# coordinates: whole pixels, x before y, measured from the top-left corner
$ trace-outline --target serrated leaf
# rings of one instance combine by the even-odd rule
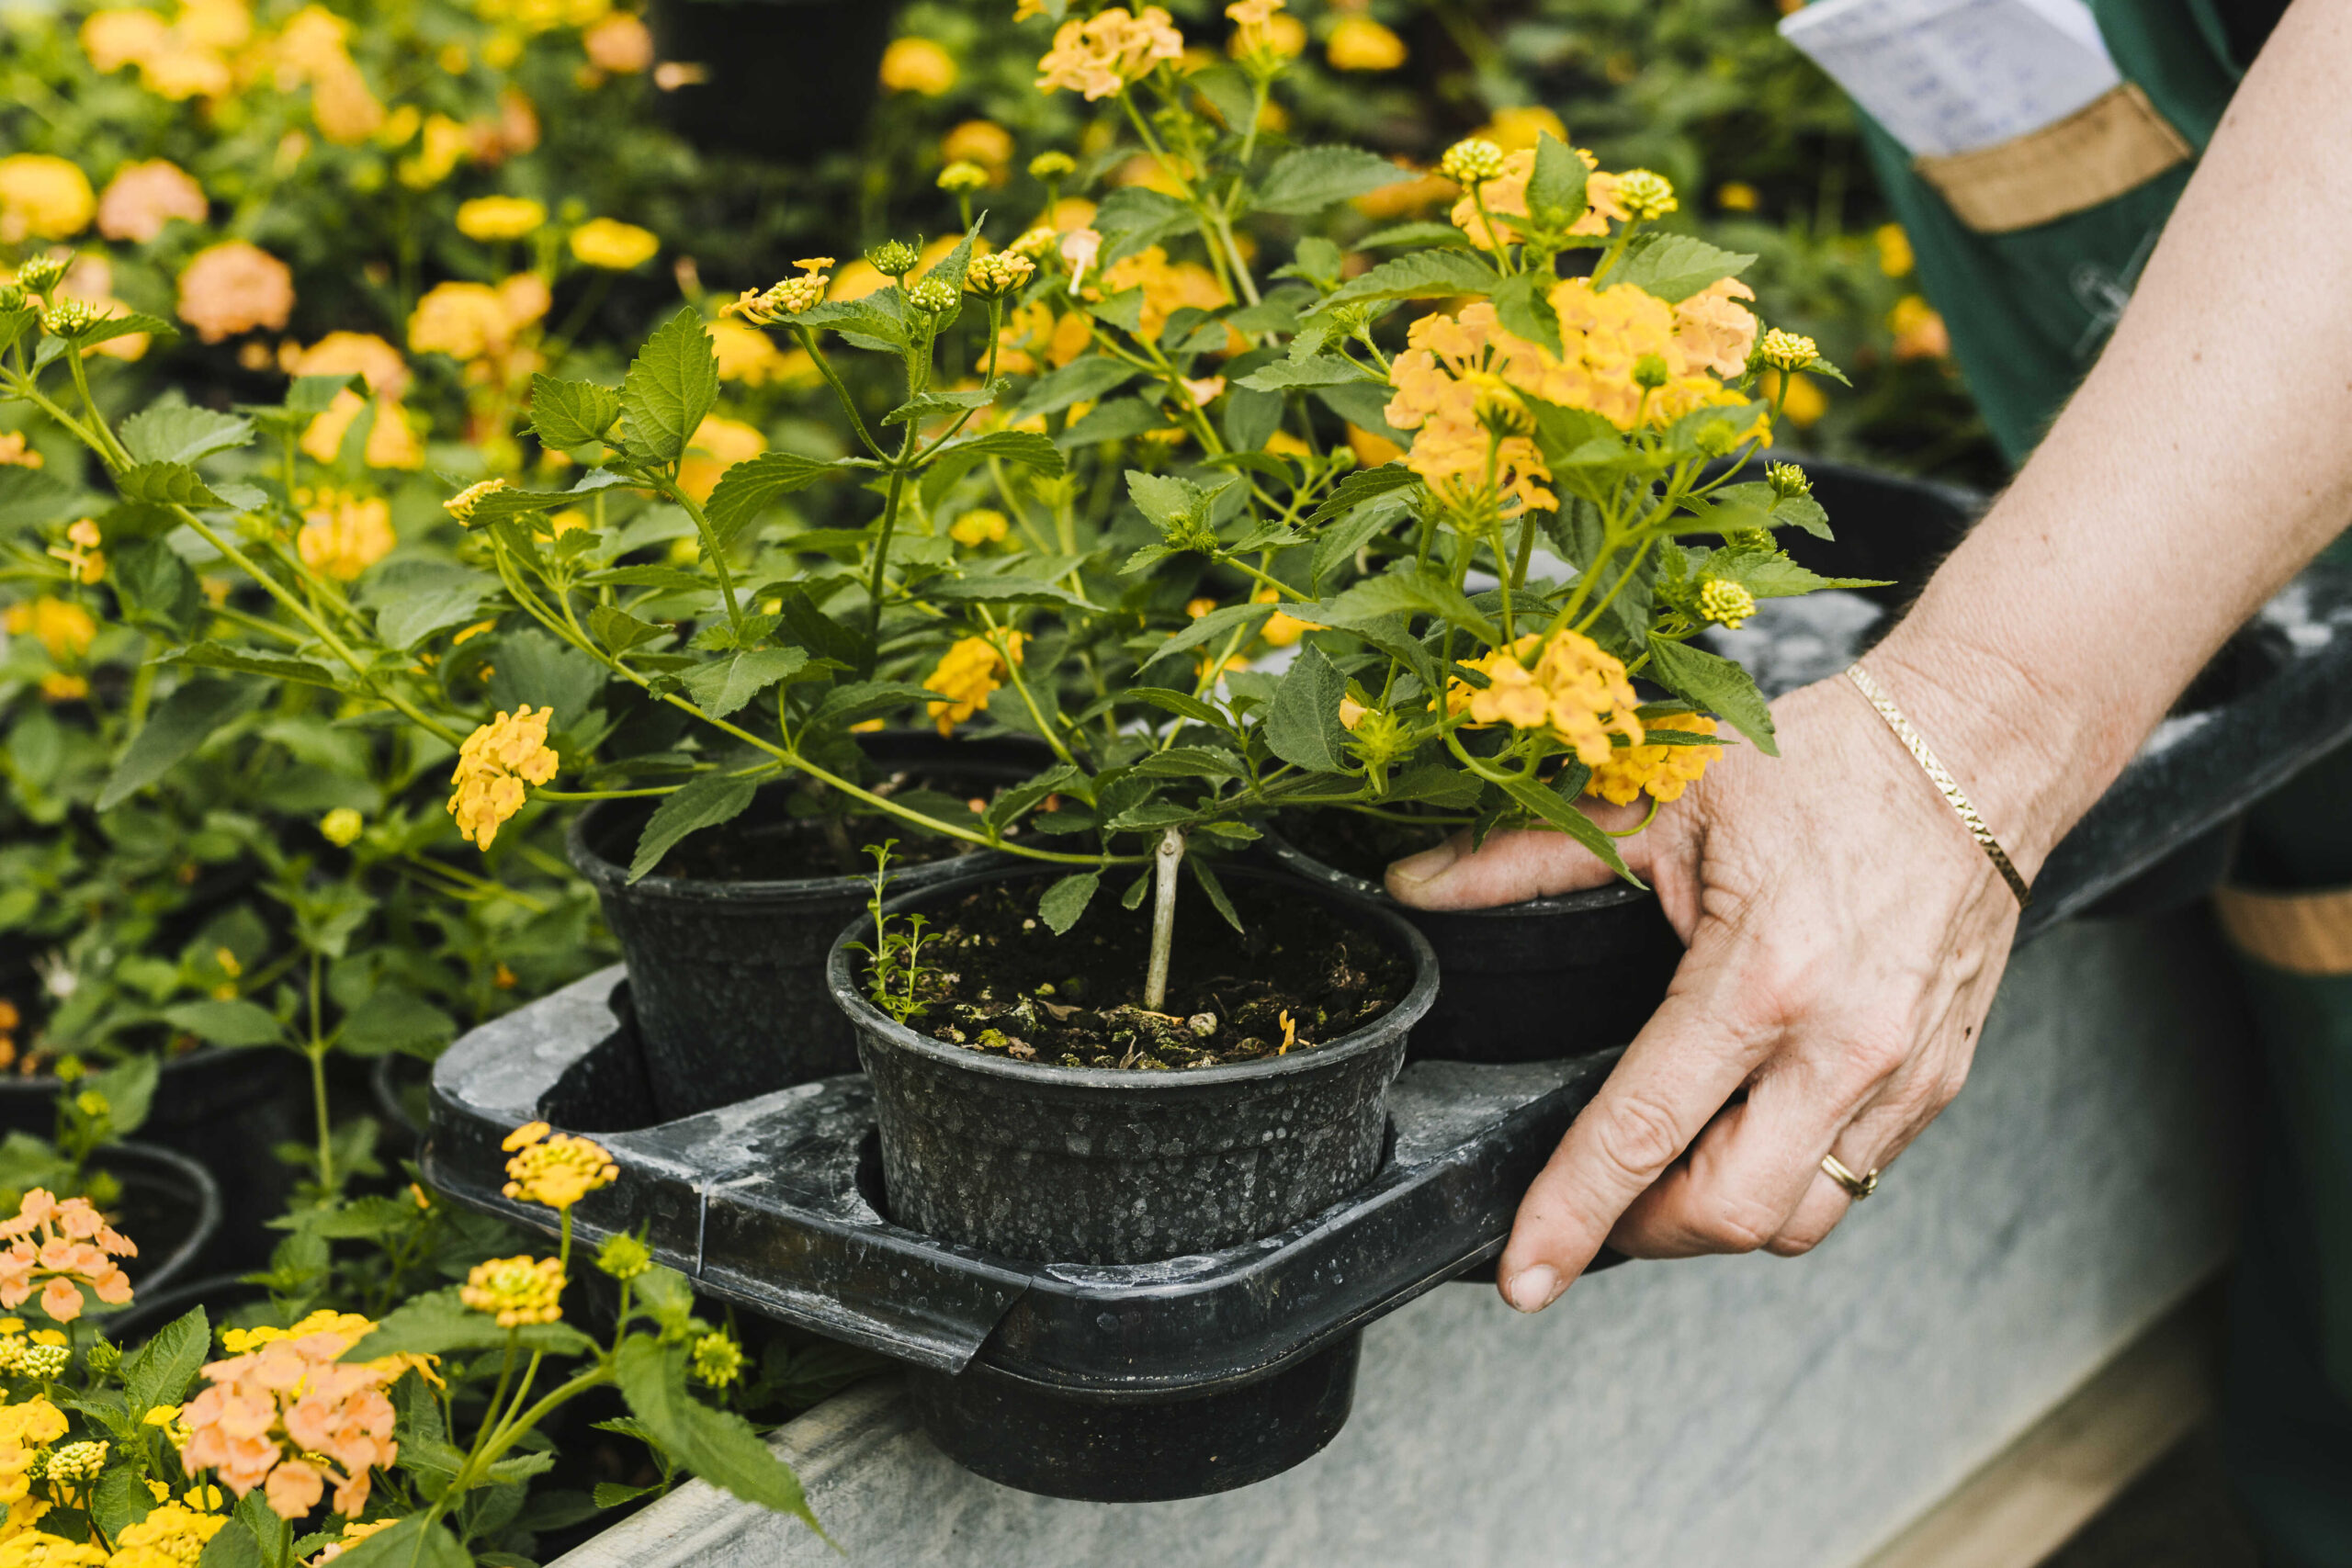
[[[382,564],[366,578],[360,598],[375,613],[377,634],[389,647],[405,650],[440,631],[472,622],[496,585],[481,572],[447,560],[397,559]]]
[[[960,603],[1044,604],[1077,608],[1091,608],[1088,602],[1057,584],[1039,579],[1023,577],[970,575],[945,581],[933,580],[922,585],[921,597],[937,602]]]
[[[276,1017],[256,1004],[247,1000],[210,998],[179,1004],[164,1010],[165,1021],[217,1047],[240,1048],[277,1043],[285,1033]]]
[[[910,399],[882,417],[881,424],[890,426],[924,419],[934,415],[984,408],[993,403],[1010,382],[1001,378],[991,386],[964,390],[925,392]]]
[[[250,708],[268,694],[266,686],[198,676],[181,686],[153,712],[123,753],[97,801],[97,810],[107,811],[139,790],[164,776],[177,763],[196,750],[222,723]]]
[[[1333,307],[1360,302],[1408,299],[1442,298],[1464,294],[1487,295],[1500,280],[1499,275],[1477,257],[1464,252],[1433,250],[1400,256],[1382,264],[1341,286],[1318,307],[1317,315],[1326,315]]]
[[[231,504],[183,461],[145,461],[115,476],[116,488],[125,500],[161,505],[211,508],[226,507]]]
[[[589,629],[597,641],[616,654],[662,637],[664,628],[648,623],[614,606],[599,604],[590,609],[588,619]]]
[[[1174,197],[1144,186],[1125,186],[1111,192],[1098,207],[1090,225],[1104,237],[1097,263],[1104,268],[1123,256],[1141,251],[1155,241],[1192,227],[1194,221],[1192,209]]]
[[[1687,234],[1654,233],[1638,238],[1608,276],[1608,284],[1632,283],[1659,299],[1673,304],[1698,293],[1723,278],[1737,276],[1758,259],[1754,254],[1729,252]]]
[[[1346,692],[1346,680],[1317,648],[1305,647],[1282,676],[1260,731],[1269,750],[1279,759],[1315,773],[1344,773],[1349,765],[1345,750],[1346,732],[1339,718],[1339,705]]]
[[[1520,273],[1502,279],[1490,296],[1500,324],[1510,333],[1549,350],[1555,356],[1562,353],[1558,317],[1544,291],[1544,285],[1550,281],[1532,273]]]
[[[671,848],[691,833],[731,820],[750,806],[757,789],[752,779],[722,774],[710,774],[695,779],[664,798],[648,820],[632,857],[628,881],[634,884],[653,871]]]
[[[621,400],[629,421],[632,440],[663,463],[679,458],[716,400],[718,383],[715,342],[692,307],[683,309],[650,338],[633,360],[625,379]]]
[[[1292,388],[1317,388],[1378,380],[1360,367],[1336,355],[1318,355],[1301,361],[1277,360],[1239,379],[1235,385],[1259,391],[1276,391]]]
[[[122,1369],[129,1414],[134,1422],[141,1421],[148,1411],[158,1406],[177,1404],[209,1355],[210,1331],[206,1311],[199,1305],[158,1329],[147,1342],[125,1359]]]
[[[585,380],[566,380],[537,373],[532,377],[529,408],[531,426],[544,445],[564,451],[603,439],[623,412],[620,392]]]
[[[1210,705],[1188,694],[1166,688],[1131,687],[1120,694],[1125,698],[1142,701],[1193,721],[1231,731],[1233,728],[1230,722]]]
[[[1747,671],[1734,661],[1685,644],[1652,637],[1647,644],[1653,660],[1649,673],[1660,685],[1724,719],[1768,756],[1778,756],[1775,730],[1769,705]]]
[[[1328,498],[1305,520],[1309,527],[1323,524],[1379,495],[1420,484],[1420,477],[1398,461],[1374,468],[1354,470],[1344,477]]]
[[[722,545],[729,542],[776,497],[802,490],[820,479],[852,468],[852,465],[835,461],[823,461],[790,452],[769,451],[726,469],[706,505],[705,511]]]
[[[1150,753],[1133,765],[1132,776],[1187,778],[1206,781],[1221,777],[1240,778],[1248,772],[1238,757],[1221,747],[1182,746]]]
[[[427,1514],[420,1512],[401,1518],[394,1525],[345,1547],[334,1561],[345,1568],[470,1568],[475,1560],[444,1524],[430,1521]],[[209,1550],[204,1562],[209,1563]]]
[[[1582,160],[1567,145],[1546,131],[1540,134],[1525,197],[1532,220],[1541,228],[1563,232],[1583,218],[1589,203],[1587,188],[1589,172]]]
[[[1227,130],[1238,134],[1248,130],[1257,113],[1257,99],[1249,79],[1232,65],[1219,65],[1193,72],[1184,77],[1184,85],[1201,96],[1216,112]]]
[[[769,648],[742,652],[686,673],[681,681],[699,708],[711,717],[723,717],[737,711],[769,686],[799,671],[808,661],[807,650],[797,648]]]
[[[924,493],[933,501],[944,492],[944,488],[980,463],[993,459],[1025,468],[1049,478],[1059,477],[1067,468],[1062,450],[1052,439],[1039,433],[1004,430],[960,440],[936,452],[924,480]]]
[[[749,1502],[798,1517],[813,1529],[818,1528],[797,1475],[763,1443],[741,1416],[703,1404],[687,1393],[684,1375],[686,1353],[684,1345],[664,1345],[649,1336],[633,1336],[624,1340],[612,1358],[616,1380],[630,1410],[663,1448],[696,1476]]]
[[[1358,582],[1322,607],[1337,625],[1346,626],[1393,615],[1430,615],[1466,631],[1491,646],[1499,640],[1499,631],[1451,582],[1409,567]]]
[[[223,670],[340,690],[336,677],[320,664],[305,659],[281,657],[207,641],[157,654],[154,663],[175,667]]]
[[[1145,668],[1157,664],[1159,660],[1238,631],[1246,636],[1253,635],[1274,612],[1276,606],[1267,602],[1227,606],[1208,613],[1181,629],[1142,660]]]
[[[1246,935],[1247,930],[1218,877],[1204,857],[1195,854],[1186,856],[1185,863],[1215,908],[1235,932]]]
[[[1158,406],[1138,397],[1121,397],[1099,404],[1052,440],[1064,449],[1127,438],[1167,427],[1170,423]]]
[[[1419,177],[1417,173],[1367,150],[1345,146],[1317,146],[1297,149],[1279,158],[1258,188],[1251,204],[1259,211],[1305,217],[1387,186]]]
[[[802,313],[795,320],[803,326],[831,328],[857,347],[874,352],[902,353],[909,347],[909,331],[899,289],[888,288],[856,300],[826,302]]]
[[[1470,247],[1471,242],[1463,231],[1449,223],[1427,220],[1417,220],[1387,226],[1365,235],[1355,243],[1358,249],[1382,249],[1403,246],[1419,247]]]
[[[133,458],[141,463],[191,464],[210,454],[247,445],[254,438],[254,425],[250,420],[209,409],[182,404],[159,404],[126,418],[117,434]]]
[[[1057,880],[1041,896],[1038,906],[1038,915],[1056,935],[1067,934],[1078,922],[1099,887],[1100,873],[1089,872],[1067,875]]]

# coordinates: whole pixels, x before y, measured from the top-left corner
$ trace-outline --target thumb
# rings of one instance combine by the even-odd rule
[[[1534,897],[1604,886],[1617,879],[1616,874],[1588,849],[1559,830],[1527,829],[1493,834],[1474,851],[1466,829],[1433,848],[1398,861],[1388,868],[1385,884],[1391,896],[1408,907],[1435,910],[1487,908],[1525,901]],[[1621,851],[1630,869],[1645,879],[1658,854],[1650,831],[1621,840]],[[1642,814],[1634,808],[1596,805],[1591,813],[1601,827],[1621,831],[1639,821]]]

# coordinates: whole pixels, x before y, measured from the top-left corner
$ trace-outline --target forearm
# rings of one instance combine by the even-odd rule
[[[2127,761],[2133,749],[2229,634],[2352,520],[2352,8],[2302,0],[2291,7],[2244,85],[2177,208],[2106,352],[2015,483],[1931,581],[1916,609],[1874,658],[2022,863],[2036,864]]]

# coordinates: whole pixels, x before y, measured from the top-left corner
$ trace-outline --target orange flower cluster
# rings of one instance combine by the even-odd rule
[[[502,1147],[514,1156],[506,1163],[509,1180],[502,1190],[504,1196],[564,1211],[617,1179],[617,1167],[605,1147],[588,1139],[567,1134],[551,1134],[548,1122],[535,1121],[514,1130],[502,1142]]]
[[[0,1224],[0,1237],[9,1238],[10,1246],[0,1257],[0,1306],[13,1309],[23,1303],[40,1281],[40,1307],[55,1322],[73,1322],[85,1307],[81,1287],[86,1283],[102,1303],[122,1305],[132,1299],[131,1283],[114,1258],[137,1256],[136,1245],[108,1225],[85,1198],[57,1199],[45,1188],[28,1192],[16,1216]]]
[[[1613,750],[1612,734],[1623,735],[1632,746],[1641,746],[1645,730],[1634,711],[1639,702],[1622,662],[1578,632],[1562,631],[1546,641],[1537,633],[1521,637],[1508,650],[1497,649],[1468,664],[1487,676],[1490,684],[1479,690],[1458,679],[1448,682],[1447,705],[1450,715],[1466,711],[1474,725],[1502,723],[1521,729],[1549,727],[1588,767],[1598,768],[1611,761]]]
[[[1390,425],[1418,432],[1407,465],[1442,496],[1458,502],[1491,489],[1506,512],[1555,509],[1558,501],[1543,484],[1550,477],[1533,441],[1525,434],[1506,435],[1497,446],[1478,416],[1478,400],[1496,378],[1517,387],[1539,377],[1548,355],[1504,329],[1492,304],[1481,301],[1464,308],[1458,316],[1430,315],[1417,319],[1408,329],[1408,347],[1391,362],[1391,383],[1396,392],[1384,412]]]
[[[372,1469],[390,1466],[396,1459],[395,1412],[384,1391],[408,1364],[401,1358],[345,1365],[336,1359],[375,1325],[365,1318],[321,1313],[286,1334],[201,1369],[209,1384],[186,1405],[183,1416],[190,1433],[179,1451],[185,1467],[217,1471],[220,1481],[239,1497],[261,1486],[273,1511],[284,1519],[299,1520],[315,1509],[332,1482],[334,1510],[348,1517],[359,1515],[370,1495]]]
[[[1051,50],[1038,61],[1040,92],[1065,89],[1080,92],[1090,102],[1114,95],[1149,73],[1161,62],[1181,59],[1184,42],[1165,8],[1149,5],[1136,15],[1115,5],[1087,19],[1065,21],[1057,31]]]
[[[502,710],[492,721],[481,726],[463,742],[452,780],[456,788],[447,806],[463,835],[486,852],[492,844],[499,826],[514,815],[525,802],[525,784],[545,784],[559,772],[560,756],[545,743],[553,708],[547,706],[538,709],[520,708],[511,716]]]

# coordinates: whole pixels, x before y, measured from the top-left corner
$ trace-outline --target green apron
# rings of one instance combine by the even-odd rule
[[[2234,1479],[2269,1562],[2282,1568],[2340,1568],[2352,1562],[2352,975],[2304,975],[2242,957],[2255,1031],[2266,1060],[2254,1191],[2235,1274],[2222,1429]],[[2010,461],[2021,462],[2098,355],[2194,165],[2184,163],[2102,204],[2026,230],[1982,234],[1963,224],[1889,135],[1866,122],[1866,144],[1892,204],[1913,243],[1921,287],[1949,325],[1955,358]],[[2123,74],[2194,148],[2202,149],[2284,0],[2091,0],[2107,44]],[[2352,887],[2352,747],[2309,767],[2248,815],[2237,878],[2278,891]]]

